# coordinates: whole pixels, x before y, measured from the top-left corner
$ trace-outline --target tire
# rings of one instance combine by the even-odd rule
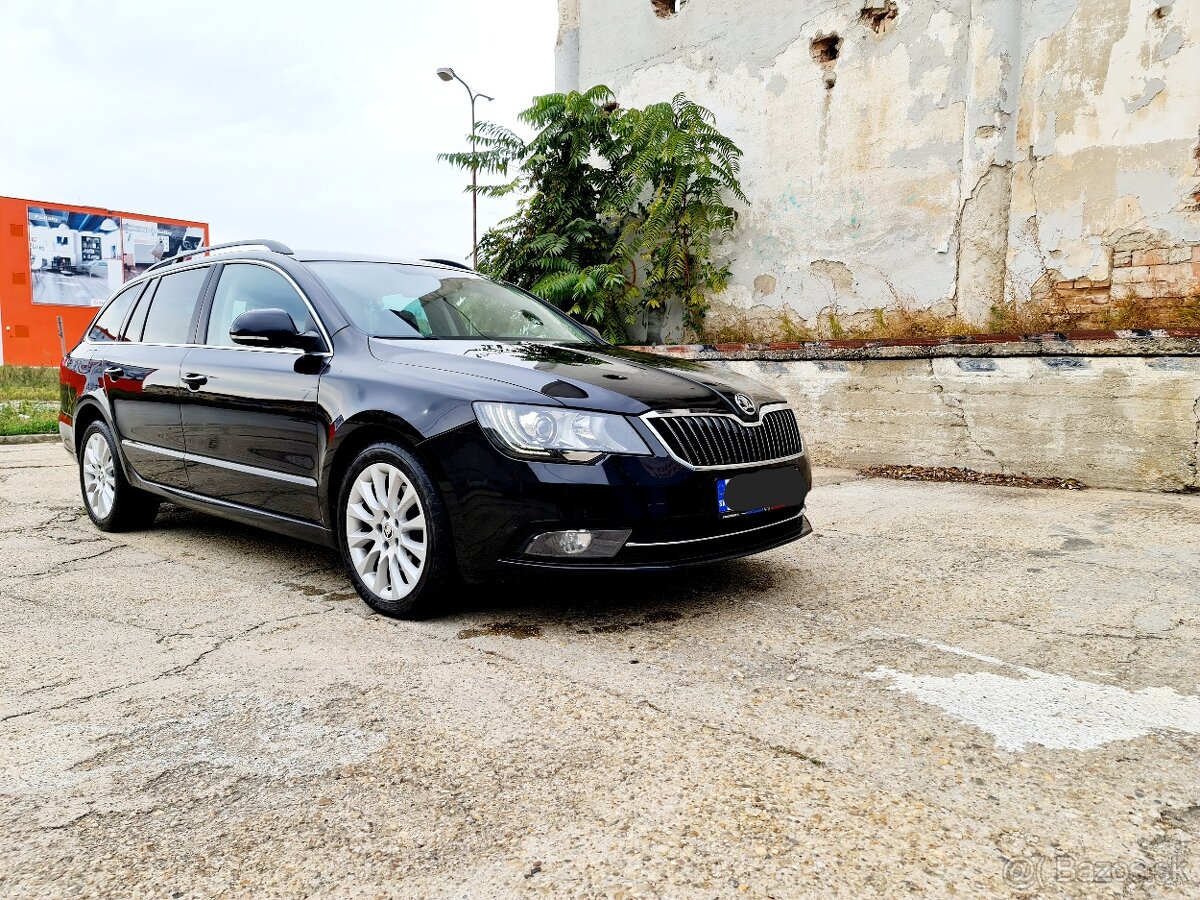
[[[102,531],[115,532],[143,529],[152,526],[160,504],[159,498],[132,486],[125,477],[118,454],[117,445],[111,430],[104,421],[98,420],[87,427],[80,444],[79,463],[80,487],[85,509],[93,523]]]
[[[351,581],[363,601],[374,610],[391,617],[411,619],[424,618],[444,601],[455,581],[454,550],[445,505],[438,490],[418,460],[407,449],[388,441],[367,446],[353,461],[342,484],[337,507],[338,543]]]

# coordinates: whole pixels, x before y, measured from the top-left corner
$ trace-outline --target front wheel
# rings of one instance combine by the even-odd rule
[[[98,420],[89,425],[83,436],[79,457],[80,483],[85,508],[93,523],[103,531],[116,532],[149,527],[155,519],[159,505],[158,498],[132,486],[125,477],[118,459],[115,439],[106,423]]]
[[[443,596],[454,577],[453,549],[445,510],[439,492],[417,459],[404,448],[393,443],[378,443],[360,452],[348,471],[341,494],[340,548],[354,586],[366,604],[385,615],[403,618],[417,618],[429,612]]]

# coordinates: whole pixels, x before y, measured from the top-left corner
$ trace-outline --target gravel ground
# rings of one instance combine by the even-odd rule
[[[59,446],[0,447],[0,896],[123,896],[690,897],[925,894],[1197,896],[1200,886],[1200,497],[888,481],[825,470],[810,502],[811,538],[752,559],[666,578],[560,580],[467,589],[443,618],[411,625],[373,615],[355,598],[332,552],[168,507],[153,531],[108,537],[94,530],[80,509],[74,469]]]

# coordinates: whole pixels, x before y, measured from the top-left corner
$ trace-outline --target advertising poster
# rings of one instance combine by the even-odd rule
[[[28,226],[32,298],[36,304],[76,306],[98,306],[126,281],[140,274],[156,262],[196,249],[203,244],[203,228],[144,220],[126,219],[94,213],[77,212],[30,206],[28,210]]]
[[[33,303],[75,306],[99,306],[122,282],[120,221],[104,215],[33,207],[28,207],[28,227]]]
[[[201,228],[131,219],[126,219],[121,222],[122,255],[124,280],[134,278],[155,263],[198,248],[203,243],[203,232]]]

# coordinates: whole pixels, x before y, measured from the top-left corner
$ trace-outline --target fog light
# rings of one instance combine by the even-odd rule
[[[610,558],[620,550],[631,533],[627,528],[623,530],[575,530],[548,532],[537,535],[528,542],[524,551],[526,555],[544,557],[593,558]]]

